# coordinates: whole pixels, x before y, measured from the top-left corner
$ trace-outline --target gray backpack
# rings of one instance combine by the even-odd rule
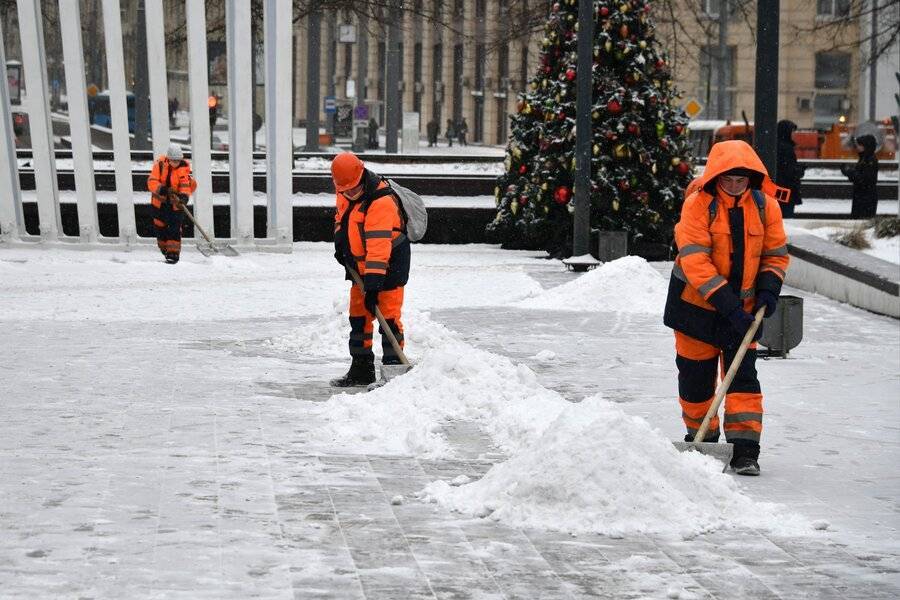
[[[392,180],[387,180],[388,184],[400,201],[401,208],[406,221],[406,236],[412,242],[418,242],[424,237],[427,229],[428,220],[426,208],[422,199],[418,194],[398,184]]]

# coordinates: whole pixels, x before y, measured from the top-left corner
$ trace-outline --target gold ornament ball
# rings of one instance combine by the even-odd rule
[[[613,211],[618,211],[620,206],[618,199],[613,199],[611,204]]]
[[[549,188],[548,184],[549,183],[546,182],[542,183],[541,188],[543,191],[547,191]]]
[[[674,157],[671,159],[671,163],[673,166],[677,166],[681,161],[679,157]]]
[[[518,209],[519,205],[517,201],[513,201],[510,205],[510,209],[513,215],[517,214]]]

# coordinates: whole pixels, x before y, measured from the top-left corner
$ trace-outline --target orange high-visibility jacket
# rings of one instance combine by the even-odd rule
[[[761,160],[746,142],[734,140],[718,143],[713,146],[698,190],[685,199],[679,222],[675,227],[675,239],[678,251],[672,273],[664,320],[667,325],[690,336],[709,343],[715,342],[715,327],[727,326],[715,314],[726,315],[739,305],[751,312],[757,291],[767,289],[779,295],[789,262],[787,243],[780,209],[774,196],[785,197],[785,193],[771,181]],[[750,178],[750,188],[738,200],[716,192],[716,177],[734,168],[745,168],[757,173]],[[743,243],[735,245],[732,228],[735,222],[740,224]],[[741,214],[729,218],[729,208],[741,208]],[[732,263],[732,255],[742,263],[737,270]],[[740,273],[740,281],[728,281],[736,273]]]
[[[173,168],[172,164],[166,156],[162,155],[155,162],[147,182],[147,187],[151,194],[151,204],[157,209],[168,199],[158,195],[157,191],[161,185],[166,185],[172,192],[183,195],[188,196],[194,192],[197,186],[197,182],[191,175],[191,166],[187,160],[181,160],[178,166]],[[173,206],[175,210],[179,209]]]
[[[366,185],[366,191],[363,197],[354,202],[349,201],[342,192],[336,195],[335,240],[346,240],[343,252],[349,251],[350,257],[364,280],[366,289],[391,289],[404,285],[408,281],[409,263],[409,242],[404,233],[404,224],[397,199],[392,194],[371,199],[374,194],[370,190],[378,191],[388,188],[387,183],[366,171],[363,177],[370,180]]]

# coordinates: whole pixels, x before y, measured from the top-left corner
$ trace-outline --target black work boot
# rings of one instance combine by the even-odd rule
[[[760,469],[758,460],[760,449],[758,444],[736,443],[734,445],[733,456],[730,465],[737,475],[756,476],[760,475]]]
[[[165,257],[166,263],[171,264],[176,264],[179,260],[179,253],[170,252],[165,254]]]
[[[343,377],[334,379],[330,381],[330,385],[334,387],[343,387],[366,386],[374,382],[376,378],[375,374],[374,359],[374,355],[353,357],[351,365],[348,371]]]

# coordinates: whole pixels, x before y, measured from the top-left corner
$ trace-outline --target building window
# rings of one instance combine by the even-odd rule
[[[721,0],[700,0],[701,11],[704,16],[711,18],[717,19],[719,15],[720,11]]]
[[[849,110],[849,102],[848,98],[851,73],[851,54],[841,52],[820,52],[815,55],[815,85],[816,91],[814,101],[814,126],[818,129],[827,129]]]
[[[453,117],[454,121],[459,121],[462,117],[463,79],[463,65],[464,63],[463,44],[455,44],[453,51]]]
[[[442,106],[444,101],[443,72],[443,52],[442,44],[439,43],[434,45],[432,50],[433,54],[433,71],[432,76],[434,88],[433,90],[434,98],[434,119],[440,123],[442,114]]]
[[[851,71],[851,56],[849,53],[837,52],[820,52],[815,55],[815,87],[818,89],[845,89],[849,87]]]
[[[713,115],[720,119],[734,119],[735,107],[736,77],[736,57],[737,53],[736,46],[728,46],[725,61],[725,115],[717,115],[719,83],[718,79],[719,53],[718,45],[701,46],[700,61],[700,74],[698,95],[706,106],[706,114]]]
[[[414,45],[413,68],[414,89],[413,104],[413,108],[414,112],[421,113],[422,92],[422,44],[418,42]]]
[[[817,0],[817,17],[824,18],[836,18],[845,17],[850,14],[850,0]]]

